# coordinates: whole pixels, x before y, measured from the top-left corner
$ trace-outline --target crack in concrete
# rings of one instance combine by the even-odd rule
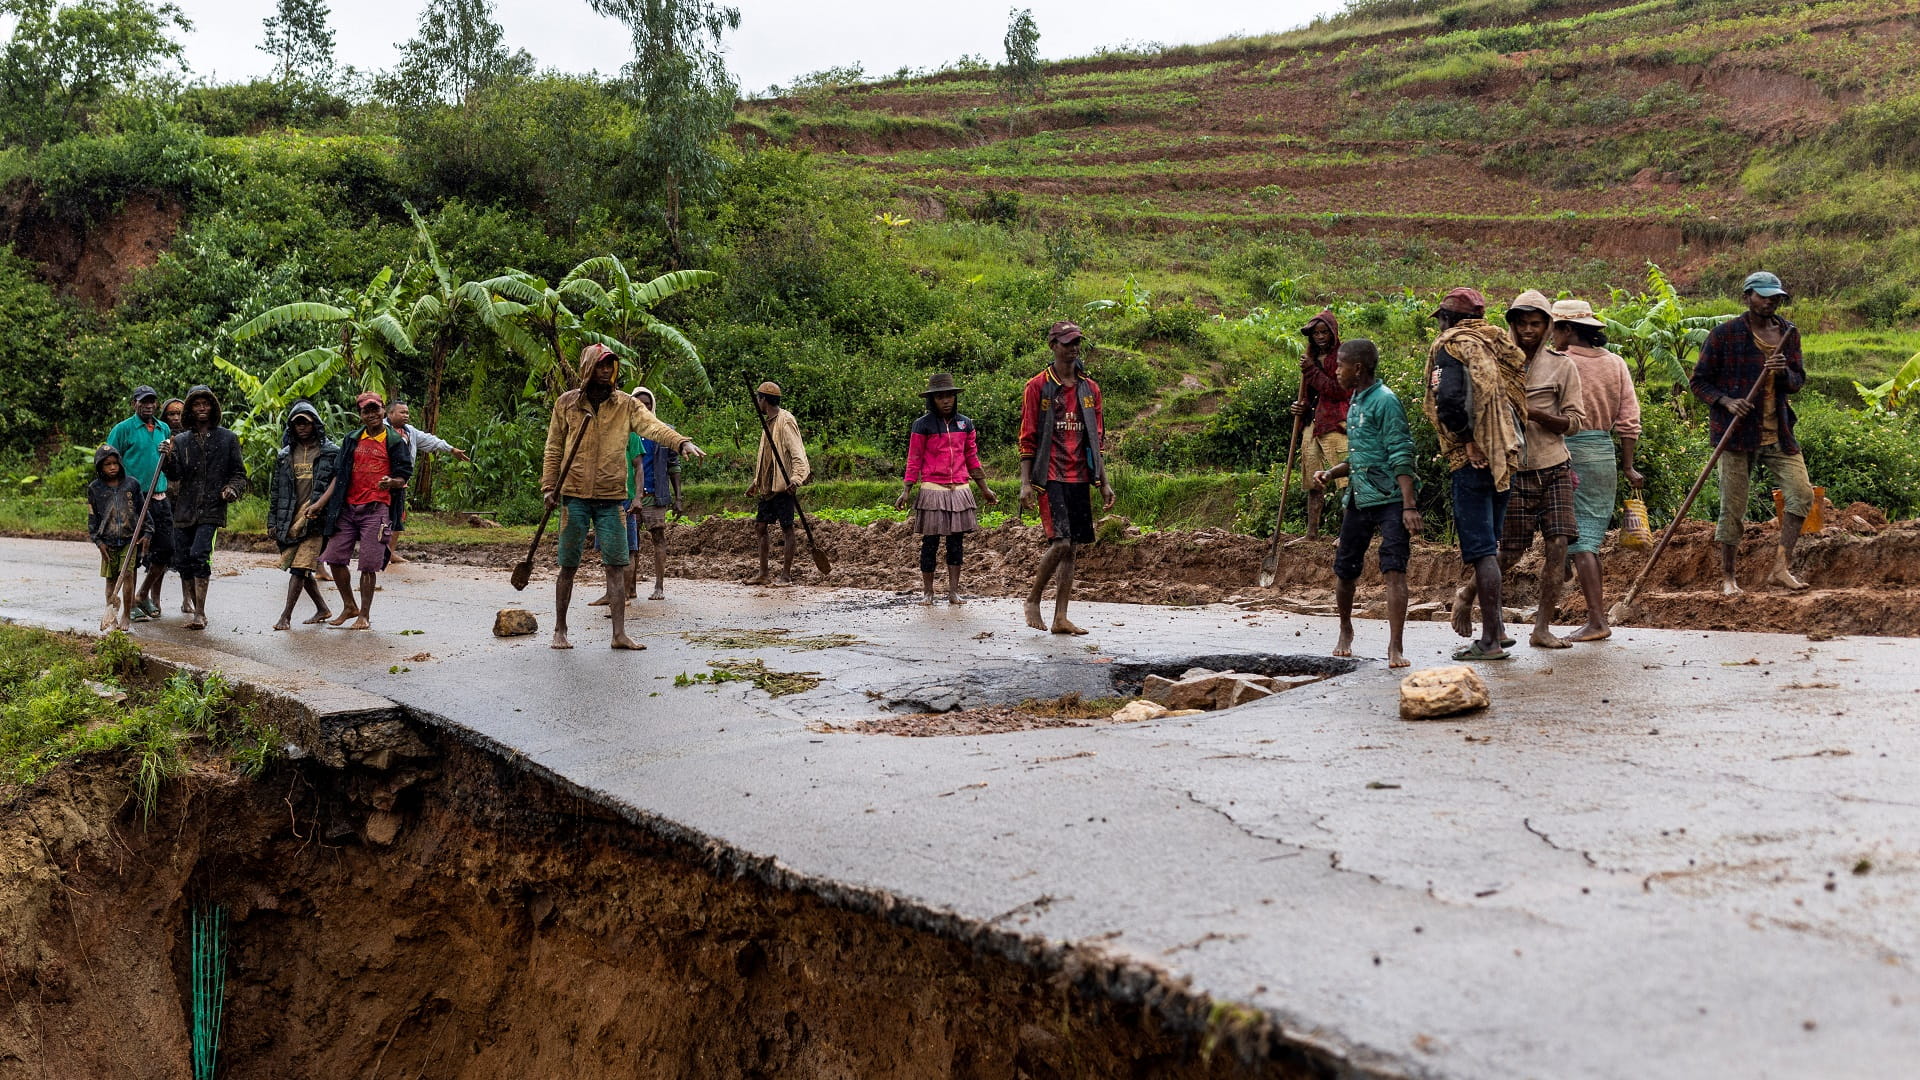
[[[1537,837],[1550,848],[1558,851],[1578,854],[1590,867],[1603,869],[1588,850],[1564,847],[1557,843],[1546,833],[1533,826],[1530,818],[1522,818],[1522,824],[1526,830]]]

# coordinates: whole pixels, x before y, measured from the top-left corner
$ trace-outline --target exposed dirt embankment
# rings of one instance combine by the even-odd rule
[[[0,1027],[0,1074],[12,1077],[186,1077],[189,1071],[187,911],[208,899],[228,909],[230,963],[220,1075],[236,1079],[298,1076],[497,1077],[1195,1077],[1332,1075],[1255,1024],[1210,1028],[1206,1005],[1144,971],[1033,946],[1006,932],[895,910],[881,897],[796,887],[776,868],[659,835],[478,750],[419,729],[341,771],[290,765],[256,782],[208,766],[169,791],[149,823],[129,809],[130,770],[101,760],[57,773],[0,817],[0,979],[10,1003]]]
[[[184,217],[186,208],[175,198],[151,193],[131,193],[120,207],[103,220],[90,224],[51,212],[32,189],[17,183],[0,194],[0,243],[10,243],[18,253],[38,263],[46,276],[60,291],[99,309],[110,308],[137,273],[153,266],[172,241]]]

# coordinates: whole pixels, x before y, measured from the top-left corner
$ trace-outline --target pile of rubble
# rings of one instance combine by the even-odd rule
[[[1111,715],[1114,722],[1131,722],[1226,709],[1320,680],[1323,675],[1291,675],[1271,676],[1241,672],[1219,672],[1197,667],[1186,670],[1177,680],[1151,675],[1144,680],[1140,697]]]

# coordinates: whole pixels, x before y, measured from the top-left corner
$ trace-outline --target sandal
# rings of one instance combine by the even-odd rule
[[[1498,651],[1489,652],[1484,649],[1482,643],[1476,639],[1468,645],[1452,653],[1452,659],[1460,662],[1479,661],[1508,660],[1512,658],[1510,653],[1504,651],[1504,646]]]

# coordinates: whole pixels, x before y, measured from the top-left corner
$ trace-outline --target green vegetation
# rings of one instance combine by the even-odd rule
[[[185,774],[194,759],[210,756],[248,774],[260,772],[281,744],[275,731],[234,699],[231,687],[217,672],[202,679],[183,674],[172,676],[155,688],[139,681],[145,663],[132,639],[117,632],[95,643],[0,623],[0,797],[11,798],[61,764],[92,754],[120,755],[134,762],[135,795],[144,816],[150,816],[162,785]]]
[[[620,79],[531,72],[478,0],[431,4],[403,67],[353,95],[317,77],[182,88],[133,77],[171,55],[139,28],[170,25],[160,8],[121,0],[130,60],[102,81],[61,74],[70,120],[53,123],[46,94],[0,100],[0,186],[47,227],[115,235],[157,205],[181,219],[153,266],[87,302],[39,250],[0,254],[0,296],[14,329],[0,345],[0,530],[77,530],[87,448],[122,414],[128,386],[215,386],[260,478],[292,398],[310,393],[336,434],[350,427],[350,391],[365,384],[415,398],[415,420],[474,453],[474,464],[440,461],[420,504],[484,512],[510,527],[466,535],[504,542],[535,518],[547,409],[587,341],[606,342],[660,398],[663,415],[711,454],[686,468],[694,513],[737,513],[758,430],[744,387],[765,378],[782,383],[816,462],[811,504],[824,520],[887,521],[926,374],[955,373],[997,489],[1011,497],[1020,386],[1045,363],[1043,328],[1066,316],[1088,327],[1088,369],[1104,388],[1122,515],[1141,527],[1270,527],[1297,378],[1298,328],[1323,306],[1382,347],[1384,376],[1414,414],[1429,522],[1445,533],[1444,480],[1416,404],[1434,297],[1468,283],[1497,300],[1531,286],[1593,300],[1642,380],[1654,511],[1672,506],[1704,451],[1704,411],[1676,390],[1696,340],[1756,264],[1778,269],[1795,289],[1810,378],[1799,407],[1815,481],[1898,514],[1920,513],[1920,472],[1877,464],[1912,460],[1912,379],[1902,368],[1920,347],[1920,81],[1911,28],[1894,0],[1828,0],[1774,11],[1728,0],[1661,0],[1605,7],[1543,0],[1366,0],[1299,32],[1166,50],[1131,48],[1041,68],[1044,93],[1017,92],[979,58],[875,81],[846,68],[801,77],[777,99],[736,102],[716,56],[726,11],[697,3],[677,26],[638,0],[595,3],[627,19],[641,65]],[[422,516],[415,541],[461,536],[460,526]],[[258,530],[257,500],[236,507],[235,529]],[[457,29],[473,50],[436,49]]]

